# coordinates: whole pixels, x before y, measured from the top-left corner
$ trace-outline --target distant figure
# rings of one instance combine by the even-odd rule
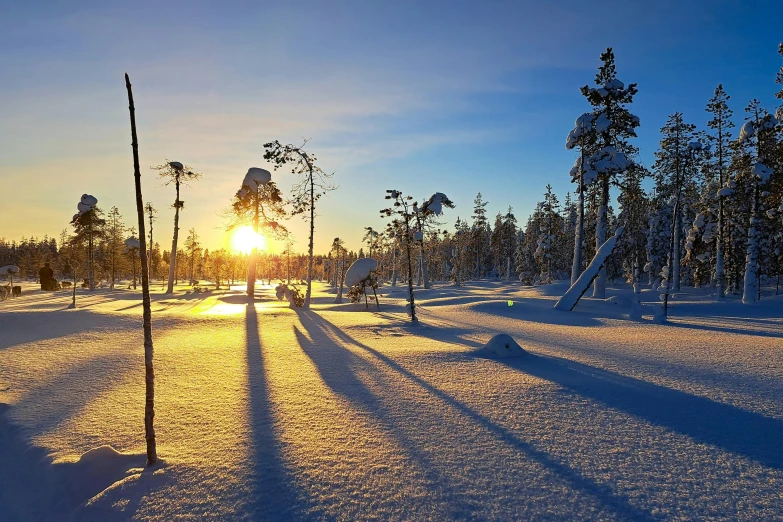
[[[56,283],[55,283],[53,270],[51,268],[49,262],[46,262],[43,268],[39,269],[39,275],[41,287],[41,290],[53,291],[55,288]]]
[[[12,296],[15,297],[21,297],[21,286],[13,286],[12,289]]]

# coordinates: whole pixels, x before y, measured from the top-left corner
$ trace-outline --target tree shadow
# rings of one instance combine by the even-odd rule
[[[555,383],[580,395],[649,422],[689,437],[697,442],[711,445],[756,461],[767,467],[783,469],[783,422],[763,415],[638,379],[624,376],[588,365],[556,357],[531,354],[521,359],[498,360],[498,362],[533,376]]]
[[[260,520],[287,520],[301,518],[301,494],[290,471],[283,460],[280,438],[277,433],[275,416],[267,378],[263,349],[258,331],[259,327],[258,317],[254,305],[249,302],[246,308],[246,354],[248,386],[250,426],[252,430],[254,464],[253,475],[255,494],[250,507],[255,519]]]
[[[331,391],[348,401],[358,410],[372,415],[399,444],[409,458],[417,463],[429,485],[428,494],[433,501],[437,498],[438,504],[448,506],[452,514],[470,512],[473,507],[460,496],[442,497],[453,490],[446,475],[442,473],[424,449],[420,448],[408,434],[407,430],[416,429],[411,426],[402,426],[394,420],[394,413],[386,404],[383,397],[377,396],[357,375],[365,375],[377,382],[382,382],[386,379],[383,372],[363,358],[358,356],[332,340],[327,324],[317,314],[304,310],[299,314],[300,321],[309,336],[305,336],[295,325],[294,332],[301,349],[310,358],[323,381]]]
[[[310,327],[316,327],[323,330],[327,336],[359,348],[375,358],[401,377],[411,382],[447,405],[459,414],[481,427],[498,440],[513,447],[527,458],[537,462],[575,489],[595,498],[605,507],[621,517],[636,521],[645,521],[656,520],[652,515],[630,504],[627,498],[612,491],[611,487],[593,481],[521,438],[514,432],[492,421],[450,395],[426,382],[389,357],[349,336],[338,327],[328,321],[313,314],[303,315],[308,318]],[[356,377],[351,377],[347,384],[335,382],[335,378],[330,378],[337,389],[347,396],[356,392],[356,386],[363,386]],[[316,365],[328,363],[337,353],[331,353],[329,358],[325,354],[313,360]],[[330,349],[334,352],[350,350],[332,341]],[[324,348],[312,346],[313,353]],[[351,364],[346,364],[343,368],[351,368]],[[349,358],[343,354],[343,359]]]

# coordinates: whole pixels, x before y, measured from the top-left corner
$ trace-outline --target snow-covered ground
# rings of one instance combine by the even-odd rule
[[[141,306],[138,294],[128,290],[79,291],[77,310],[66,310],[71,294],[41,292],[26,284],[22,297],[0,302],[0,520],[262,520],[312,519],[367,520],[782,520],[783,508],[783,297],[767,297],[755,306],[712,302],[706,290],[688,290],[672,298],[669,325],[654,324],[649,304],[643,321],[628,320],[631,294],[627,288],[610,288],[608,301],[582,300],[571,313],[551,309],[566,288],[561,284],[532,288],[497,281],[415,291],[421,324],[410,326],[404,313],[404,288],[382,287],[380,312],[359,303],[335,305],[325,286],[316,285],[312,311],[296,311],[274,299],[274,287],[263,286],[250,306],[240,289],[161,295],[159,284],[153,297],[159,466],[145,470],[143,428],[144,387]],[[493,335],[508,333],[530,354],[518,358],[498,359],[475,354]]]

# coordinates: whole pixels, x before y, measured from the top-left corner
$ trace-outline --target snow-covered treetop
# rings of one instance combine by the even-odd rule
[[[124,242],[125,247],[124,252],[126,254],[140,250],[141,246],[139,239],[132,237],[127,238]]]
[[[588,135],[592,128],[593,123],[595,119],[595,115],[591,113],[585,113],[577,118],[574,128],[569,132],[566,143],[566,149],[570,150],[577,146],[582,138]]]
[[[251,167],[248,171],[243,181],[243,185],[248,186],[252,188],[254,186],[253,183],[256,185],[262,185],[266,184],[271,181],[271,173],[267,170],[255,167]]]
[[[1,267],[0,268],[0,275],[6,275],[19,272],[19,267],[15,265],[6,265]]]
[[[762,130],[769,130],[774,128],[778,123],[780,119],[779,115],[783,112],[783,107],[778,109],[775,116],[767,114],[757,123],[752,120],[745,122],[742,127],[740,132],[739,139],[740,142],[744,142],[756,135],[757,131]]]
[[[74,215],[72,221],[74,221],[86,213],[91,211],[96,207],[98,200],[94,196],[87,194],[83,194],[77,204],[78,213]]]
[[[436,192],[422,205],[421,210],[424,215],[432,214],[437,215],[441,215],[443,210],[443,206],[450,208],[454,208],[454,204],[444,193]]]
[[[242,187],[237,193],[238,197],[242,198],[255,191],[257,191],[259,186],[265,185],[271,181],[271,173],[267,170],[255,167],[251,167],[245,176],[242,183]]]
[[[688,143],[688,148],[691,150],[695,151],[702,150],[704,147],[702,143],[698,141],[690,141],[692,142]]]
[[[625,171],[633,165],[632,161],[627,158],[625,154],[616,150],[614,146],[605,146],[589,158],[590,168],[586,170],[585,177],[594,170],[596,174],[611,174],[620,173]],[[589,183],[586,179],[584,183]]]

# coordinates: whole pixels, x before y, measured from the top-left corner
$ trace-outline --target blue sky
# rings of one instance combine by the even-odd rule
[[[421,199],[441,190],[458,204],[443,220],[449,227],[457,216],[470,217],[475,194],[481,190],[491,216],[511,205],[522,224],[550,182],[562,199],[570,187],[568,173],[574,157],[563,145],[575,118],[589,108],[577,89],[592,81],[604,47],[614,47],[620,80],[638,83],[639,93],[631,110],[642,119],[637,141],[642,161],[650,165],[665,116],[680,110],[686,119],[703,127],[707,117],[703,107],[720,81],[731,96],[737,122],[742,120],[742,108],[754,97],[773,110],[783,2],[738,0],[675,2],[326,2],[121,2],[5,2],[0,10],[0,182],[5,203],[0,208],[0,237],[57,235],[69,222],[81,193],[93,193],[105,210],[116,204],[129,223],[135,214],[127,105],[122,73],[130,73],[136,99],[145,198],[162,209],[156,230],[163,246],[170,241],[172,189],[162,186],[146,167],[171,159],[188,163],[205,174],[202,180],[184,191],[183,230],[195,227],[209,248],[224,245],[219,212],[228,205],[248,166],[264,166],[262,143],[274,139],[296,142],[305,137],[339,188],[322,201],[316,223],[316,248],[324,251],[336,235],[358,249],[363,226],[383,227],[379,214],[385,189],[396,188]],[[306,225],[296,218],[290,222],[303,252],[306,242]],[[286,172],[273,175],[286,192],[295,180]]]

